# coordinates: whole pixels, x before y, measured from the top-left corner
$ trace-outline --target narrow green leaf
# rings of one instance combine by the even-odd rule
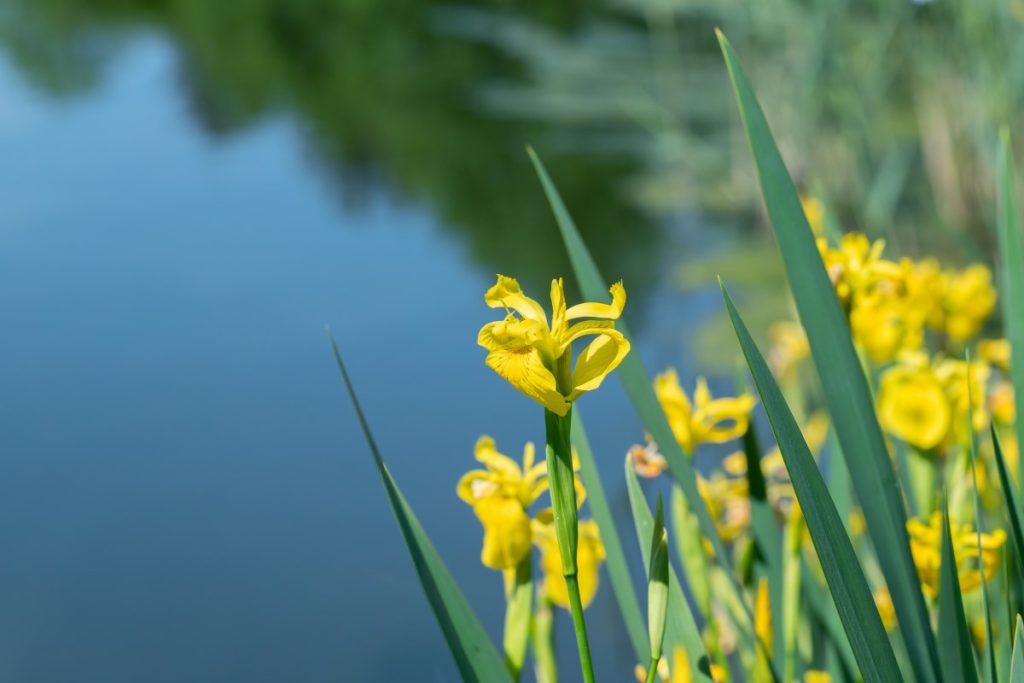
[[[648,656],[649,644],[643,616],[616,526],[578,409],[574,409],[571,433],[573,442],[580,460],[582,479],[587,491],[587,499],[592,516],[597,522],[606,552],[606,565],[614,593],[638,662],[642,662]]]
[[[946,683],[977,683],[977,676],[972,645],[963,607],[956,562],[951,537],[948,508],[944,500],[943,507],[941,557],[938,606],[938,633],[940,660],[943,679]]]
[[[1016,569],[1018,577],[1024,577],[1024,515],[1017,501],[1017,495],[1003,453],[1000,440],[994,426],[990,425],[995,457],[1000,480],[1000,486],[1003,493],[1010,524],[1010,536],[1014,550],[1013,554],[1016,561]]]
[[[710,661],[703,645],[699,631],[674,569],[669,566],[669,604],[665,636],[665,649],[668,653],[677,645],[683,647],[691,665],[698,673],[694,680],[712,681],[710,674]],[[625,469],[628,494],[638,541],[643,557],[644,564],[649,570],[651,562],[651,542],[655,528],[655,522],[634,471],[628,455],[625,461]]]
[[[384,462],[356,394],[333,336],[329,335],[333,353],[366,440],[384,485],[388,498],[413,561],[422,586],[441,628],[463,680],[484,682],[497,681],[511,682],[505,663],[497,651],[402,494]]]
[[[976,534],[976,541],[978,557],[982,557],[982,523],[981,508],[978,491],[977,468],[977,446],[975,433],[973,428],[974,420],[974,412],[972,392],[968,391],[968,410],[966,425],[970,436],[969,451],[971,469],[972,495],[974,506]],[[983,570],[980,572],[981,590],[985,624],[986,657],[984,663],[985,681],[992,681],[996,671],[996,659],[991,616],[988,581]],[[967,387],[973,386],[971,375],[971,358],[968,351],[965,358],[967,371]]]
[[[1009,133],[1004,129],[1000,140],[998,166],[998,215],[997,219],[1001,280],[1001,296],[1005,333],[1011,345],[1011,360],[1010,371],[1013,383],[1016,388],[1015,401],[1017,415],[1024,415],[1024,239],[1022,235],[1016,193],[1015,167]],[[1016,429],[1019,443],[1024,444],[1024,420],[1017,420]]]
[[[754,157],[765,202],[781,252],[801,322],[807,334],[829,412],[849,466],[852,484],[864,511],[867,527],[875,546],[918,681],[930,683],[938,680],[938,657],[906,531],[906,514],[895,474],[875,413],[870,391],[849,333],[847,322],[837,300],[797,194],[753,90],[729,42],[718,33],[740,113]]]
[[[648,570],[648,631],[651,647],[649,655],[654,667],[656,661],[661,655],[663,647],[668,605],[668,574],[669,566],[667,542],[667,535],[664,524],[664,514],[661,495],[658,495],[656,507],[655,522],[651,540],[650,563]]]
[[[695,470],[675,438],[654,392],[652,382],[638,354],[634,352],[627,355],[615,372],[622,381],[641,420],[665,457],[671,474],[679,484],[698,520],[702,533],[712,544],[716,558],[725,558],[729,556],[697,487]],[[556,219],[581,291],[586,300],[606,302],[610,300],[606,281],[602,277],[559,194],[540,160],[532,149],[527,149]],[[752,621],[749,604],[745,601],[737,577],[725,566],[735,598]],[[618,320],[615,327],[628,339],[633,339],[624,321]]]
[[[1024,683],[1024,621],[1018,613],[1016,621],[1013,646],[1011,658],[1009,678],[1009,683]]]
[[[774,378],[723,285],[722,290],[726,306],[790,476],[796,497],[800,504],[827,582],[862,675],[867,682],[903,680],[869,587],[845,528],[831,499],[825,482],[796,422]]]

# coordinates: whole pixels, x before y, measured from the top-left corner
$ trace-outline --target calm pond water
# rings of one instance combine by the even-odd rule
[[[499,268],[535,285],[565,270],[554,227],[521,149],[532,129],[491,119],[473,124],[499,140],[503,125],[511,143],[467,149],[465,159],[437,159],[437,174],[416,177],[411,158],[425,150],[395,144],[391,159],[356,131],[340,157],[317,122],[283,108],[237,125],[216,126],[178,47],[164,34],[142,31],[102,41],[103,68],[68,87],[59,78],[75,61],[42,76],[8,56],[0,63],[0,180],[4,208],[0,217],[0,347],[2,427],[0,609],[0,677],[14,681],[248,681],[453,680],[456,672],[421,590],[331,359],[322,328],[333,327],[392,471],[489,630],[498,639],[502,619],[501,577],[478,564],[481,531],[471,511],[454,496],[455,482],[472,464],[472,443],[488,432],[506,453],[518,455],[525,440],[543,440],[540,411],[487,370],[475,341],[478,328],[493,317],[481,298]],[[583,217],[604,215],[594,247],[611,274],[626,274],[638,350],[653,369],[675,362],[689,378],[687,330],[719,305],[713,286],[684,297],[665,285],[695,226],[683,222],[657,232],[610,199],[619,163],[604,159],[583,164],[551,163]],[[619,384],[581,402],[629,550],[633,549],[621,480],[621,457],[642,433]],[[628,680],[633,662],[607,582],[589,612],[597,664],[609,680]],[[558,632],[569,681],[575,676],[568,618]],[[480,179],[497,166],[470,162],[498,154],[505,178]],[[416,161],[422,174],[435,162],[427,156]],[[426,119],[417,136],[437,133]]]

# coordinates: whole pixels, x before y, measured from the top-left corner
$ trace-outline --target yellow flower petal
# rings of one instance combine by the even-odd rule
[[[492,308],[505,308],[514,310],[525,319],[532,320],[546,324],[546,317],[543,309],[540,304],[523,293],[518,282],[515,278],[504,276],[499,274],[495,285],[490,288],[485,294],[485,302]]]
[[[490,436],[480,436],[475,446],[475,458],[490,470],[510,478],[522,479],[522,472],[516,462],[507,456],[500,453],[496,450],[494,441]]]
[[[518,499],[499,497],[485,498],[474,505],[474,510],[484,527],[484,539],[481,560],[485,566],[495,569],[513,569],[529,553],[532,540],[530,521]]]
[[[486,364],[520,391],[543,405],[556,414],[563,416],[569,411],[570,403],[558,392],[554,375],[545,365],[538,351],[530,346],[515,350],[507,350],[499,349],[491,351],[486,358]]]
[[[578,304],[568,309],[566,317],[570,320],[585,317],[598,318],[614,320],[619,318],[625,305],[626,299],[626,292],[621,281],[612,285],[609,291],[612,297],[612,304],[607,304],[592,302]]]
[[[630,344],[621,333],[614,330],[604,330],[600,336],[586,347],[581,353],[576,363],[572,376],[572,391],[568,400],[575,400],[583,391],[590,391],[598,388],[605,377],[617,367],[630,350]]]
[[[942,442],[949,430],[951,419],[951,412],[949,402],[938,379],[930,371],[904,367],[895,367],[888,370],[882,377],[880,384],[878,407],[879,420],[884,428],[901,439],[923,450],[929,450]]]
[[[459,498],[473,506],[482,499],[495,495],[500,491],[500,485],[495,482],[491,473],[481,470],[473,470],[464,474],[458,483],[456,491]]]

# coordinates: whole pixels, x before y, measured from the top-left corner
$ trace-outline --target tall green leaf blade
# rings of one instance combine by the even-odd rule
[[[943,678],[946,683],[977,683],[977,673],[974,660],[974,655],[963,606],[956,561],[953,550],[948,513],[948,507],[944,504],[943,509],[938,609],[938,634],[940,658]]]
[[[691,666],[698,672],[697,680],[712,681],[710,674],[710,661],[705,649],[697,626],[674,569],[670,565],[669,572],[669,605],[665,636],[665,651],[671,653],[673,646],[680,646],[684,648]],[[650,540],[654,534],[655,522],[628,456],[625,462],[627,489],[637,536],[645,567],[650,567],[651,544]]]
[[[587,491],[587,498],[591,512],[598,525],[606,552],[606,566],[611,580],[613,592],[624,620],[629,637],[638,661],[645,661],[649,653],[649,644],[645,622],[611,510],[609,506],[596,464],[578,409],[573,410],[572,439],[580,459],[582,479]]]
[[[842,521],[831,499],[823,477],[773,376],[724,287],[723,294],[728,312],[787,468],[796,497],[799,502],[830,590],[862,675],[867,683],[903,680],[869,587]]]
[[[695,470],[675,438],[654,392],[651,380],[637,353],[631,353],[625,357],[616,371],[624,385],[639,416],[666,459],[671,474],[681,487],[686,498],[697,517],[702,534],[711,542],[717,558],[729,557],[703,499],[698,492]],[[586,300],[609,302],[608,286],[601,275],[559,194],[540,160],[532,149],[527,149],[552,209],[581,291]],[[735,575],[726,568],[735,597],[752,619],[749,608]],[[620,320],[615,327],[628,339],[633,339],[626,324]]]
[[[1000,262],[1002,307],[1006,337],[1011,343],[1011,376],[1016,389],[1015,400],[1017,415],[1024,415],[1024,248],[1016,194],[1015,166],[1008,132],[1004,130],[1000,141],[998,167],[998,215],[997,219]],[[1019,443],[1024,444],[1024,420],[1017,420],[1016,429]]]
[[[1018,613],[1016,621],[1009,677],[1009,683],[1024,683],[1024,621]]]
[[[1013,544],[1017,575],[1024,578],[1024,515],[1019,505],[1016,492],[1005,459],[999,438],[994,425],[990,425],[991,434],[998,473],[1010,524],[1010,537]]]
[[[761,464],[761,450],[755,424],[751,422],[743,438],[743,447],[746,463],[750,508],[750,525],[753,537],[758,550],[758,559],[763,568],[768,583],[773,624],[782,624],[782,594],[783,590],[781,545],[782,537],[775,520],[775,514],[767,498],[767,487]],[[785,639],[776,637],[772,654],[775,661],[783,661]]]
[[[496,649],[396,484],[381,455],[342,359],[335,340],[331,336],[330,341],[335,358],[368,445],[381,477],[390,503],[411,556],[421,583],[451,651],[463,680],[484,682],[497,681],[511,682],[504,660]]]
[[[895,474],[875,413],[870,391],[852,343],[847,322],[837,300],[797,194],[753,90],[729,42],[718,33],[741,116],[754,157],[765,202],[781,252],[801,322],[807,334],[829,412],[847,460],[854,489],[860,501],[869,532],[874,543],[918,681],[939,681],[937,652],[914,563],[910,553],[906,525],[906,513]]]
[[[974,423],[974,414],[973,397],[968,390],[968,412],[966,424],[970,437],[969,448],[971,471],[972,493],[975,520],[977,557],[982,557],[982,518],[977,473],[977,442],[975,433],[972,427]],[[980,574],[985,633],[985,656],[983,670],[983,677],[985,681],[993,682],[996,670],[996,658],[991,615],[988,581],[983,570]],[[969,352],[965,358],[967,370],[967,386],[972,386],[970,356]]]

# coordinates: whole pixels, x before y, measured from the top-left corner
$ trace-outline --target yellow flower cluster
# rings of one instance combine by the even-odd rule
[[[883,258],[884,240],[870,241],[863,233],[849,233],[843,236],[838,246],[830,246],[824,237],[818,237],[819,251],[839,299],[848,315],[854,341],[877,363],[890,362],[902,352],[918,350],[923,347],[927,329],[941,336],[949,343],[959,346],[975,337],[995,308],[996,294],[989,269],[979,263],[962,270],[943,270],[933,258],[916,262],[905,258],[898,262]]]
[[[545,572],[544,591],[550,601],[568,609],[569,599],[565,582],[561,572],[561,561],[553,526],[553,519],[550,507],[540,511],[534,519],[530,518],[529,509],[549,487],[546,462],[535,462],[535,449],[533,443],[527,443],[524,448],[522,465],[497,451],[494,439],[483,435],[476,443],[475,456],[486,468],[468,471],[457,484],[457,495],[472,507],[485,531],[480,561],[487,567],[498,570],[512,571],[529,556],[532,546],[538,546],[541,552],[541,567]],[[606,555],[596,523],[589,519],[579,524],[578,575],[583,604],[588,605],[597,590],[599,568]],[[578,505],[582,505],[587,495],[578,476],[575,480]],[[578,469],[579,465],[574,453],[574,469]]]
[[[980,534],[981,551],[979,556],[979,533],[967,525],[959,526],[951,522],[951,535],[961,591],[966,594],[980,587],[983,572],[986,581],[990,580],[998,568],[1000,560],[999,552],[1006,540],[1006,533],[1002,529]],[[925,593],[933,598],[937,596],[941,561],[942,518],[940,513],[934,511],[927,524],[918,519],[910,519],[907,524],[913,558]]]

